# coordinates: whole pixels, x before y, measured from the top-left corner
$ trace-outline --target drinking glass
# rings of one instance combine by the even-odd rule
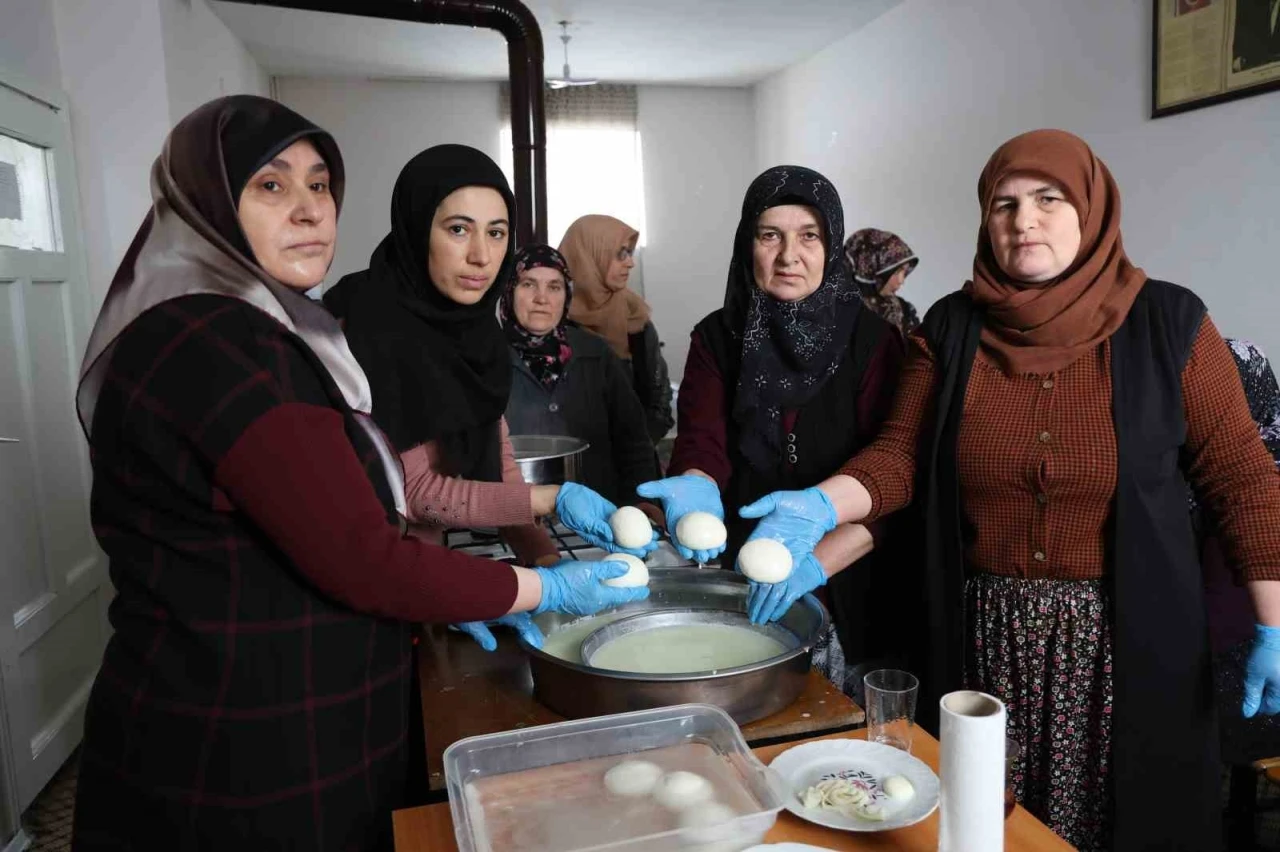
[[[868,673],[864,678],[866,723],[868,731],[867,737],[869,741],[883,743],[910,753],[912,745],[913,730],[919,683],[915,676],[907,672],[894,669],[881,669]]]

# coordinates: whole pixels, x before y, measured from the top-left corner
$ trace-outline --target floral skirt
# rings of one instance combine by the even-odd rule
[[[1019,802],[1063,838],[1081,850],[1110,849],[1112,668],[1112,645],[1109,598],[1100,581],[1033,580],[978,574],[966,584],[966,619],[971,642],[965,668],[969,686],[999,697],[1007,706],[1009,736],[1019,743],[1021,754],[1014,764],[1013,787]]]

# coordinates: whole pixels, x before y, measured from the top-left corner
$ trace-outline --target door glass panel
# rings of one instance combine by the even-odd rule
[[[54,218],[53,162],[48,150],[0,133],[0,246],[27,250],[50,251],[58,250],[58,232]]]

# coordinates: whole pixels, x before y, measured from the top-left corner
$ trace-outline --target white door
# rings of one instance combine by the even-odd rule
[[[17,829],[15,815],[27,806],[81,741],[84,705],[108,635],[105,607],[110,591],[103,558],[91,531],[88,502],[91,478],[87,448],[74,410],[74,393],[92,308],[79,234],[78,201],[66,100],[60,93],[43,91],[0,70],[0,682],[0,786],[10,831]]]

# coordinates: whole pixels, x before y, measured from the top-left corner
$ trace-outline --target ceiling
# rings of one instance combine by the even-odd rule
[[[748,85],[813,54],[864,25],[900,0],[567,0],[525,0],[542,28],[548,76],[560,76],[563,61],[557,21],[567,18],[574,22],[569,54],[573,75],[611,82],[711,85]],[[277,75],[476,79],[504,79],[508,76],[504,37],[492,30],[402,22],[212,1],[214,11],[246,46],[266,72]]]

